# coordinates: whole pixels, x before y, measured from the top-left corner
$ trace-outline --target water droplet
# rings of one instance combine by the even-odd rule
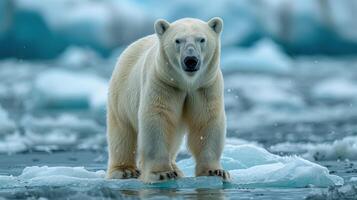
[[[201,135],[200,140],[203,140],[203,136],[202,137]]]

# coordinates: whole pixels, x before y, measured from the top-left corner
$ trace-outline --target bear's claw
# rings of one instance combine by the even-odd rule
[[[158,181],[161,181],[174,180],[180,177],[178,173],[175,171],[168,171],[164,172],[157,172],[153,173],[154,175],[155,176],[156,176]]]
[[[218,176],[223,178],[223,180],[228,180],[230,179],[230,175],[229,172],[225,171],[227,170],[220,169],[216,169],[218,170],[208,170],[208,176]]]
[[[129,168],[125,169],[118,169],[112,172],[109,178],[116,179],[123,179],[138,178],[140,175],[141,174],[139,170],[138,169],[134,169]]]

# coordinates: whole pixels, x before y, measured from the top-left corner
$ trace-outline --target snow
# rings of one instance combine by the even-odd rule
[[[291,59],[284,53],[282,51],[278,45],[272,41],[268,39],[263,39],[255,44],[254,46],[247,49],[239,48],[230,48],[224,49],[222,56],[222,61],[221,65],[224,72],[231,71],[243,71],[258,72],[281,73],[286,73],[290,71],[292,63]]]
[[[0,137],[2,134],[9,133],[10,133],[14,131],[16,127],[14,122],[10,119],[6,110],[0,105]]]
[[[36,95],[35,103],[38,107],[51,108],[96,108],[101,106],[105,107],[106,99],[105,97],[98,98],[97,95],[101,95],[102,96],[106,95],[107,87],[107,81],[104,79],[94,75],[90,74],[72,72],[64,70],[48,70],[41,73],[37,78],[35,82],[35,86],[34,92]]]
[[[318,143],[317,144],[313,143],[293,143],[287,142],[274,145],[270,147],[270,150],[277,152],[285,152],[302,154],[302,158],[303,157],[310,160],[342,160],[346,159],[353,160],[357,160],[357,136],[349,136],[340,140],[336,140],[332,142]]]

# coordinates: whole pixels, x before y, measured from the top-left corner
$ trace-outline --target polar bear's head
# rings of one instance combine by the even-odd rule
[[[214,69],[209,70],[208,68],[218,66],[210,64],[213,61],[218,62],[216,58],[220,52],[220,34],[223,27],[223,22],[221,18],[216,17],[206,22],[197,19],[187,18],[181,19],[170,24],[167,20],[160,19],[155,22],[155,31],[159,39],[161,48],[165,57],[169,62],[171,67],[175,68],[175,71],[188,76],[194,76],[197,74],[214,70]]]

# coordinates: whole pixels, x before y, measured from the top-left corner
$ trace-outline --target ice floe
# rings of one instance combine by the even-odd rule
[[[285,152],[290,153],[301,154],[305,158],[311,160],[345,160],[343,159],[357,160],[357,136],[349,136],[340,140],[336,140],[332,142],[316,143],[293,143],[287,142],[274,145],[270,147],[270,150],[277,152]]]
[[[232,181],[228,187],[290,187],[295,188],[311,186],[320,187],[324,187],[343,184],[343,179],[337,176],[329,174],[327,168],[295,156],[291,157],[281,157],[270,153],[263,148],[250,145],[227,145],[223,153],[222,164],[224,168],[230,171],[232,177]],[[19,176],[0,176],[0,189],[17,187],[36,186],[72,186],[107,185],[111,187],[126,189],[135,189],[151,187],[198,188],[222,188],[224,183],[219,178],[213,177],[205,177],[193,178],[194,162],[192,158],[179,161],[178,165],[188,177],[180,180],[150,185],[144,184],[137,180],[105,180],[104,177],[105,172],[102,170],[91,172],[82,167],[54,167],[40,166],[26,167]]]
[[[68,113],[62,113],[54,117],[47,116],[41,117],[37,117],[30,115],[24,115],[21,121],[22,126],[29,130],[40,132],[47,131],[54,129],[61,129],[62,131],[69,130],[80,132],[95,133],[99,132],[104,130],[95,120],[85,117],[80,117],[76,115]]]
[[[311,194],[306,197],[306,200],[355,200],[357,196],[357,186],[355,185],[348,184],[341,187],[336,186],[334,187],[330,187],[327,192],[323,192],[322,194]]]
[[[330,175],[327,168],[295,156],[289,157],[281,157],[270,153],[262,148],[251,145],[241,145],[237,146],[233,145],[226,145],[224,151],[222,159],[222,164],[225,169],[229,170],[233,178],[233,183],[238,185],[256,187],[305,187],[311,185],[319,187],[324,187],[336,184],[343,184],[343,179],[337,176]],[[194,160],[191,158],[179,161],[178,165],[187,176],[192,176],[194,171]]]
[[[313,90],[312,91],[313,95],[317,98],[335,100],[356,100],[357,98],[357,83],[354,82],[345,78],[336,78],[332,79],[329,79],[321,82],[314,86]]]
[[[63,70],[50,70],[40,73],[35,82],[34,89],[35,97],[34,101],[36,106],[47,108],[96,108],[101,106],[104,107],[106,102],[107,81],[104,79],[97,76],[91,74],[70,72]],[[99,98],[98,95],[103,95],[106,97]]]

